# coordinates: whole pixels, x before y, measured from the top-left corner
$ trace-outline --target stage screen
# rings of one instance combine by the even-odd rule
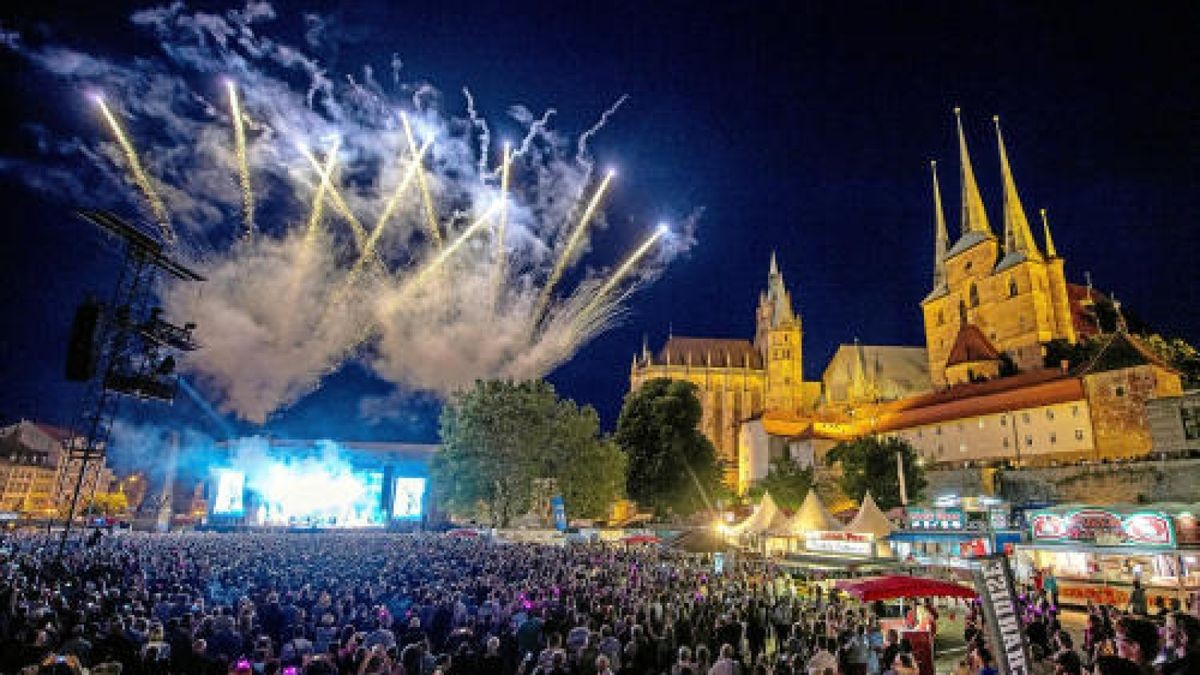
[[[396,477],[395,484],[393,506],[393,519],[413,519],[420,518],[423,514],[423,502],[427,479],[410,477]]]
[[[383,473],[379,471],[355,471],[340,467],[331,468],[305,462],[291,465],[275,465],[256,491],[259,502],[256,521],[260,524],[311,527],[358,527],[383,525],[384,519],[382,504],[383,486]]]
[[[244,511],[243,496],[245,484],[245,474],[239,471],[227,469],[219,469],[213,471],[216,490],[211,512],[214,515],[241,515]]]

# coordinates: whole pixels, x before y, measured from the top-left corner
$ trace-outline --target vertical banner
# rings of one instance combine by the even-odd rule
[[[567,519],[565,509],[565,503],[562,495],[556,495],[551,497],[550,501],[555,528],[560,531],[565,531],[567,528]]]
[[[978,563],[971,568],[986,620],[989,648],[995,654],[997,671],[1014,675],[1028,675],[1030,660],[1028,645],[1020,623],[1020,609],[1017,601],[1011,569],[1007,558],[1001,554],[977,558]]]

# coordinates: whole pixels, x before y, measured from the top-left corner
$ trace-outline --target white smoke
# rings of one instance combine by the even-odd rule
[[[553,108],[537,117],[520,105],[509,112],[526,130],[514,150],[510,189],[501,203],[498,150],[490,147],[490,129],[464,88],[465,101],[447,102],[431,84],[403,85],[400,59],[392,53],[388,64],[402,99],[392,100],[365,63],[353,74],[332,72],[312,50],[332,40],[333,23],[307,15],[306,45],[289,45],[261,31],[277,14],[269,3],[255,2],[223,14],[195,11],[177,3],[134,13],[132,23],[156,38],[161,58],[118,61],[60,45],[26,48],[18,35],[5,35],[3,42],[58,79],[103,96],[126,128],[181,240],[179,255],[208,279],[205,283],[166,286],[161,295],[171,318],[196,322],[202,349],[187,356],[183,364],[226,411],[258,423],[318,386],[324,376],[356,358],[402,389],[445,393],[481,377],[542,377],[621,315],[619,300],[660,273],[667,262],[694,243],[693,220],[658,246],[612,296],[593,303],[593,295],[618,260],[596,268],[574,287],[555,289],[543,311],[537,299],[578,215],[580,202],[595,189],[590,142],[626,98],[622,97],[575,141],[552,128]],[[98,118],[94,137],[77,138],[39,131],[42,162],[0,158],[0,169],[18,172],[38,190],[65,190],[83,205],[149,214],[127,173],[122,153]],[[239,240],[242,200],[225,79],[235,84],[243,106],[257,233]],[[401,114],[407,114],[417,145],[430,144],[418,179],[394,196],[413,159]],[[434,238],[449,246],[486,212],[492,219],[449,255],[441,255]],[[361,255],[388,203],[395,206],[371,255]],[[336,165],[324,190],[319,169],[336,146]],[[496,241],[501,210],[505,224],[503,241]],[[427,221],[431,210],[436,218],[436,237]]]

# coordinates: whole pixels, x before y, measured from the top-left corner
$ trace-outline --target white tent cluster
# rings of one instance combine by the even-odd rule
[[[878,541],[883,541],[895,529],[869,492],[864,497],[857,514],[847,525],[842,526],[823,504],[815,489],[810,489],[801,506],[789,517],[779,507],[771,495],[766,493],[751,515],[741,522],[728,528],[729,533],[736,536],[747,535],[788,536],[802,537],[811,532],[835,532],[839,531],[857,534],[871,535]]]

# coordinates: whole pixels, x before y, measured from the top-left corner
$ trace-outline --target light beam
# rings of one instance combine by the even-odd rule
[[[111,130],[112,134],[124,153],[128,162],[130,174],[149,203],[151,210],[166,244],[172,247],[176,242],[176,237],[173,229],[170,224],[168,215],[164,204],[154,188],[143,168],[133,145],[116,118],[111,112],[102,96],[96,94],[94,98]]]

